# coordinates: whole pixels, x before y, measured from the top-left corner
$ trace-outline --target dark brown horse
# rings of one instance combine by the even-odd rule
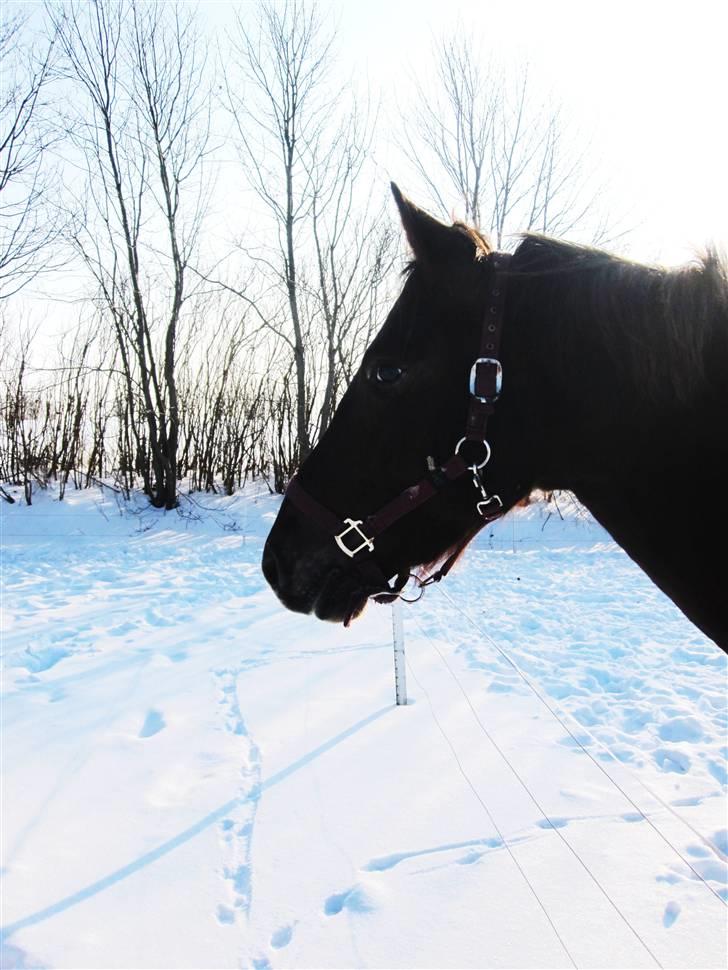
[[[450,560],[486,521],[506,512],[534,489],[570,489],[631,557],[698,627],[728,651],[728,515],[723,507],[728,456],[728,274],[715,255],[679,271],[647,267],[598,251],[536,236],[525,236],[511,258],[493,252],[484,236],[462,225],[443,226],[392,189],[414,257],[400,296],[370,347],[330,426],[293,481],[265,547],[262,570],[287,608],[347,623],[374,593],[389,599],[386,581],[396,576],[395,593],[415,567]]]

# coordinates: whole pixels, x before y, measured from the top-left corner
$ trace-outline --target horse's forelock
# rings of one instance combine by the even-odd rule
[[[456,221],[452,227],[462,234],[473,244],[475,251],[475,260],[482,260],[494,251],[494,247],[486,235],[479,230],[462,222]]]

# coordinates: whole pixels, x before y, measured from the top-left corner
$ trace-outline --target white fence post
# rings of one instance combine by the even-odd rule
[[[407,703],[404,635],[401,600],[397,598],[392,603],[392,618],[394,653],[394,664],[396,699],[396,705],[406,705]]]

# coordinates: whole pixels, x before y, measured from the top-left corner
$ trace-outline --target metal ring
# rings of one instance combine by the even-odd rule
[[[475,464],[472,466],[479,470],[487,464],[491,456],[491,449],[489,444],[486,439],[479,440],[475,439],[475,444],[482,444],[485,448],[485,459],[479,464]],[[455,449],[455,455],[458,455],[461,447],[466,441],[470,441],[474,440],[466,437],[462,437],[458,442]]]

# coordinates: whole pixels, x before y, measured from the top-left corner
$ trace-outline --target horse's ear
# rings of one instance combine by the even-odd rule
[[[404,196],[396,184],[391,182],[390,187],[398,208],[407,239],[416,259],[422,261],[441,262],[468,255],[467,250],[475,248],[455,229],[440,222],[421,209]]]

